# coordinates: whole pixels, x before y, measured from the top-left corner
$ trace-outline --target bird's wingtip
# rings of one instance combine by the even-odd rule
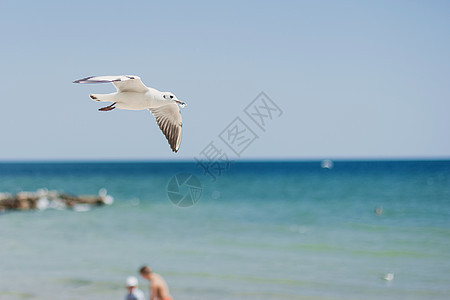
[[[179,151],[180,145],[176,146],[177,145],[169,145],[171,146],[171,150],[175,153],[177,153]]]
[[[96,76],[90,76],[88,77],[87,77],[73,81],[73,83],[89,83],[89,79],[93,78],[94,77]]]
[[[82,78],[84,79],[79,79],[72,82],[75,83],[85,83],[87,79],[88,81],[88,78]]]

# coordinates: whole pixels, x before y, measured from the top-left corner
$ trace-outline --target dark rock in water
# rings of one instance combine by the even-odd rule
[[[29,192],[21,192],[15,195],[4,193],[0,193],[0,211],[13,210],[30,210],[52,208],[60,209],[69,208],[74,208],[78,205],[95,206],[99,206],[107,204],[112,204],[113,200],[111,196],[107,195],[106,191],[103,188],[98,195],[73,196],[57,192],[58,191],[39,190],[33,193]]]
[[[88,196],[90,195],[82,196],[73,196],[61,194],[60,197],[65,203],[68,207],[72,207],[77,204],[87,204],[95,206],[100,206],[105,204],[104,199],[100,196]]]

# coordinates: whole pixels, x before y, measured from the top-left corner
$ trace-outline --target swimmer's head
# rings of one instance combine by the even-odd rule
[[[128,276],[126,280],[126,287],[129,291],[131,293],[136,287],[137,289],[138,284],[138,280],[137,278],[133,276]]]
[[[152,272],[149,266],[145,265],[140,268],[139,272],[142,277],[146,279],[150,279],[149,278]]]

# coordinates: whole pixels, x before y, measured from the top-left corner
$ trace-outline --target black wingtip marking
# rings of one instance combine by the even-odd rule
[[[83,81],[87,81],[92,78],[96,76],[91,76],[89,77],[84,78],[77,80],[76,80],[72,83],[88,83],[90,82],[85,82]]]
[[[92,76],[88,77],[73,81],[73,83],[83,83],[87,84],[102,83],[109,83],[113,82],[122,81],[121,79],[109,80],[98,80],[88,81],[91,79],[98,76]]]

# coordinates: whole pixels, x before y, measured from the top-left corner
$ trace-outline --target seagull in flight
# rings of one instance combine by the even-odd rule
[[[90,94],[90,98],[95,101],[104,102],[114,102],[110,105],[99,109],[99,111],[109,111],[116,108],[130,110],[143,110],[148,109],[154,116],[158,125],[167,139],[170,146],[173,152],[178,152],[181,143],[182,129],[182,120],[180,110],[178,104],[182,108],[187,104],[179,100],[172,92],[161,92],[153,88],[148,87],[143,84],[140,77],[132,75],[121,75],[119,76],[92,76],[74,81],[73,83],[112,83],[116,88],[118,92],[107,94]]]

